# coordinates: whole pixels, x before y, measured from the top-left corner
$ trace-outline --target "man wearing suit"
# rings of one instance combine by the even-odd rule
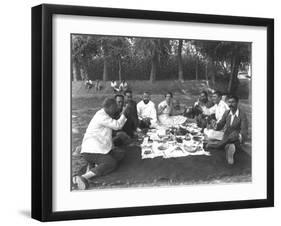
[[[130,90],[126,90],[124,93],[124,103],[128,108],[129,113],[128,118],[123,128],[123,132],[124,131],[132,138],[133,138],[137,129],[138,125],[138,121],[137,106],[136,102],[133,100],[132,91]]]
[[[236,151],[241,149],[241,145],[247,138],[248,128],[248,124],[246,114],[242,110],[238,108],[238,104],[239,100],[237,96],[229,96],[228,101],[228,105],[230,110],[227,110],[223,115],[221,119],[215,126],[215,130],[222,130],[223,128],[224,133],[222,141],[221,141],[216,144],[207,144],[206,148],[224,148],[226,152],[226,159],[229,164],[234,164],[234,155]]]

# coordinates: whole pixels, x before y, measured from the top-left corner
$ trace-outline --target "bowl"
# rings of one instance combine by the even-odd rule
[[[191,146],[183,145],[184,150],[188,152],[193,153],[197,151],[197,146]]]
[[[168,145],[163,144],[159,146],[158,149],[162,151],[168,149]]]
[[[193,138],[192,139],[196,141],[201,141],[205,138],[204,137],[200,136],[193,136]]]

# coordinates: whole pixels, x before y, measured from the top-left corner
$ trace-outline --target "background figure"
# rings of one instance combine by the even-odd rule
[[[117,86],[117,82],[114,80],[112,80],[111,83],[111,87],[113,91],[113,93],[118,93],[119,92],[119,88]]]
[[[101,81],[97,79],[95,84],[95,88],[96,92],[99,92],[100,91],[102,87],[100,82]]]
[[[128,83],[124,80],[123,79],[119,86],[119,92],[123,92],[123,93],[128,90]]]
[[[88,92],[92,89],[93,85],[93,84],[92,80],[88,80],[90,79],[86,80],[85,84],[85,88],[86,88]]]

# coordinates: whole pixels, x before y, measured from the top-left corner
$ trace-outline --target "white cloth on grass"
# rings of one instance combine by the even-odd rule
[[[204,134],[207,136],[208,140],[217,140],[219,141],[223,139],[224,132],[222,131],[217,131],[213,129],[209,129],[205,128],[204,130]]]

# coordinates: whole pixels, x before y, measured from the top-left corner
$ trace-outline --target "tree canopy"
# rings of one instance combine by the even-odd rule
[[[139,80],[146,79],[151,81],[169,79],[177,80],[200,79],[212,79],[213,83],[218,79],[224,79],[228,81],[228,93],[234,93],[239,85],[238,74],[245,64],[251,65],[251,44],[242,42],[219,41],[199,40],[191,40],[160,38],[150,38],[90,35],[74,34],[71,37],[72,75],[73,80],[97,79],[108,80],[137,79]]]

